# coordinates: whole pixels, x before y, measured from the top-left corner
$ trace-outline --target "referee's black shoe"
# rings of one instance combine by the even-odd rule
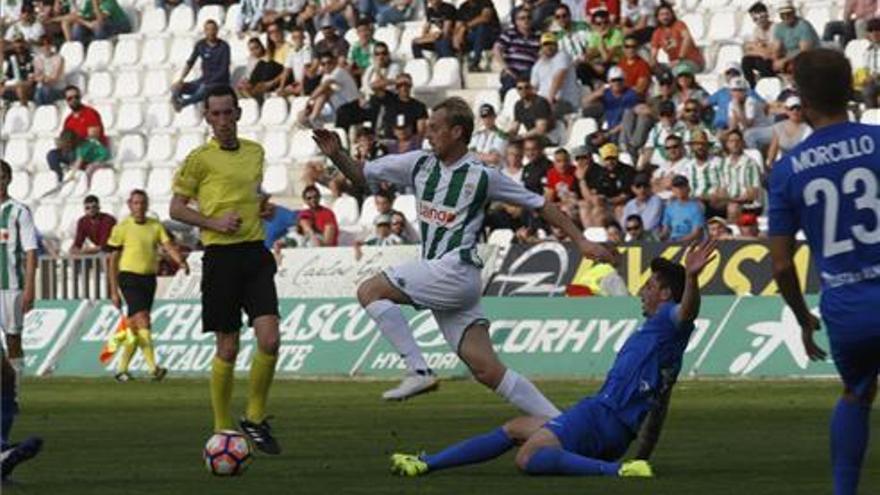
[[[281,453],[281,447],[271,434],[271,428],[266,419],[259,423],[255,423],[250,421],[243,417],[239,423],[242,430],[260,451],[266,454],[273,455],[277,455]]]

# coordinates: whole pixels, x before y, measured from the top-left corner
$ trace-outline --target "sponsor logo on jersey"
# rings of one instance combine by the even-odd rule
[[[423,201],[420,203],[419,216],[422,221],[446,226],[453,224],[457,217],[456,212],[450,209],[440,208],[428,202]]]

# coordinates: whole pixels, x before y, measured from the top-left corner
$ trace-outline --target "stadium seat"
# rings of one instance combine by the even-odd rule
[[[90,99],[105,99],[110,98],[113,92],[113,78],[109,72],[103,71],[99,72],[92,72],[89,78],[86,92]]]
[[[482,104],[491,104],[497,115],[501,110],[501,99],[498,91],[494,89],[482,90],[474,96],[474,109],[476,114]]]
[[[60,118],[58,108],[54,105],[40,105],[34,112],[30,132],[40,134],[56,135],[60,124]]]
[[[502,247],[506,247],[510,245],[515,235],[514,231],[511,229],[496,229],[491,232],[487,240],[488,244]]]
[[[167,129],[171,124],[173,117],[173,111],[170,104],[166,101],[157,101],[149,104],[146,109],[144,126],[149,129]]]
[[[405,195],[398,195],[393,204],[394,209],[404,214],[408,221],[414,221],[418,218],[417,211],[417,204],[415,196],[410,194]]]
[[[775,77],[765,77],[758,80],[756,85],[755,90],[765,101],[774,101],[782,89],[782,84],[781,80]]]
[[[102,121],[106,130],[111,130],[115,129],[116,114],[114,101],[110,100],[104,100],[93,102],[92,105],[95,109],[101,115]]]
[[[880,125],[880,109],[874,108],[870,109],[867,109],[863,112],[861,117],[860,122],[865,124]]]
[[[287,167],[283,165],[268,165],[265,170],[262,184],[262,188],[266,193],[274,195],[284,195],[288,193],[289,185],[289,181]]]
[[[126,101],[121,104],[117,112],[117,120],[115,129],[121,132],[130,132],[141,129],[145,122],[143,110],[141,103],[136,101]]]
[[[57,227],[60,237],[64,238],[75,237],[76,225],[79,219],[83,214],[83,207],[81,201],[66,201],[61,210],[60,220]],[[113,211],[108,209],[106,204],[102,204],[104,211]]]
[[[170,89],[171,84],[168,79],[168,73],[165,69],[153,67],[148,69],[145,74],[141,96],[148,98],[160,98],[164,101],[169,101]]]
[[[140,63],[144,67],[155,67],[163,65],[167,58],[167,53],[168,41],[163,37],[152,37],[145,40]]]
[[[515,1],[510,0],[493,0],[494,7],[499,18],[503,24],[507,24],[508,19],[510,18],[510,14],[513,9]],[[572,15],[576,15],[573,12]]]
[[[274,129],[266,132],[262,139],[262,143],[265,150],[265,157],[267,161],[272,161],[279,160],[287,156],[288,150],[288,131],[283,129]]]
[[[184,66],[193,49],[195,41],[194,37],[178,35],[174,37],[169,50],[169,55],[166,64],[170,64],[172,67],[179,68]],[[182,5],[177,8],[186,7]]]
[[[153,217],[158,218],[162,222],[170,220],[170,201],[160,200],[151,203],[148,214]]]
[[[735,41],[737,30],[737,15],[735,11],[714,11],[709,21],[708,33],[707,34],[709,41],[717,43],[722,42],[731,42]]]
[[[76,176],[74,181],[65,182],[62,186],[61,190],[56,194],[56,199],[61,199],[66,198],[71,199],[84,197],[88,188],[86,175],[83,173],[78,173]]]
[[[222,28],[226,35],[225,38],[232,38],[235,36],[231,36],[238,32],[238,20],[241,7],[239,3],[234,3],[227,8]]]
[[[136,36],[126,35],[121,35],[117,41],[115,46],[111,66],[118,68],[125,68],[137,65],[140,59],[141,45],[140,41]]]
[[[116,172],[111,168],[102,168],[97,170],[93,173],[89,187],[89,194],[93,194],[99,197],[107,197],[113,194],[116,190]]]
[[[831,4],[814,4],[816,3],[804,7],[804,11],[803,18],[808,21],[821,36],[825,25],[832,19]]]
[[[730,0],[699,0],[698,8],[711,14],[712,13],[724,8],[727,7]]]
[[[32,164],[36,162],[40,164],[40,166],[37,170],[47,170],[48,168],[46,158],[49,152],[56,147],[55,136],[44,136],[37,139],[33,145],[31,151],[31,157],[30,161]]]
[[[845,50],[845,54],[853,67],[858,67],[862,66],[865,52],[870,45],[870,41],[866,39],[854,39],[847,44]]]
[[[141,73],[136,70],[123,70],[117,72],[117,77],[115,83],[115,89],[113,93],[114,98],[125,101],[140,96],[141,92]]]
[[[393,54],[397,49],[400,39],[400,31],[396,25],[388,25],[379,27],[375,30],[374,39],[386,43],[389,49],[389,52]]]
[[[75,86],[83,90],[87,87],[87,75],[83,72],[68,72],[65,77],[67,84]]]
[[[146,148],[143,135],[138,134],[125,134],[117,142],[116,151],[114,155],[116,161],[120,163],[135,162],[139,162],[145,158]]]
[[[170,168],[157,168],[150,171],[146,186],[146,190],[149,195],[157,198],[170,196],[171,192],[171,187],[174,170]]]
[[[175,167],[177,163],[182,162],[191,151],[197,147],[201,146],[205,141],[203,132],[199,132],[195,133],[191,132],[189,133],[182,133],[178,138],[173,162],[168,163],[168,166]]]
[[[265,100],[263,104],[259,121],[262,126],[266,127],[282,125],[286,120],[288,116],[288,104],[286,98],[278,97],[270,97]]]
[[[245,128],[256,125],[259,119],[260,111],[259,106],[256,100],[252,98],[243,98],[239,100],[239,104],[241,111],[241,116],[238,122],[239,127]]]
[[[34,222],[38,231],[43,232],[53,232],[59,223],[58,212],[55,205],[43,203],[36,208],[34,212]]]
[[[703,46],[707,44],[705,36],[705,23],[702,14],[698,13],[688,13],[681,17],[681,21],[687,25],[692,36],[692,37],[698,45]]]
[[[429,63],[426,59],[413,59],[406,62],[404,69],[404,72],[408,73],[412,78],[414,88],[420,88],[426,86],[429,82],[431,78],[431,73]]]
[[[353,197],[345,194],[335,200],[332,206],[332,209],[340,226],[352,226],[357,225],[359,216],[357,200]]]
[[[588,240],[592,242],[606,242],[608,239],[607,232],[604,228],[600,227],[589,227],[584,230],[584,237]]]
[[[201,105],[188,105],[173,115],[172,127],[176,129],[190,129],[200,127],[203,122]]]
[[[139,33],[146,35],[154,35],[162,33],[165,30],[167,22],[167,18],[165,10],[160,8],[147,8],[141,12],[141,23]]]
[[[295,97],[289,100],[290,106],[288,114],[288,120],[284,123],[288,125],[293,125],[297,117],[301,112],[305,110],[309,97],[305,96],[301,96],[299,97]]]
[[[193,32],[195,30],[201,30],[201,26],[194,26],[194,14],[192,8],[184,4],[180,4],[171,11],[170,17],[168,22],[167,31],[176,34],[185,34]]]
[[[598,129],[598,125],[595,119],[589,117],[585,118],[582,117],[575,120],[572,124],[569,131],[569,135],[564,148],[566,148],[570,153],[574,147],[584,146],[585,144],[586,137],[594,132]]]
[[[32,185],[32,192],[31,197],[34,199],[38,199],[43,197],[47,193],[57,186],[58,182],[57,177],[54,172],[47,170],[43,170],[36,173],[33,178]],[[45,229],[41,231],[47,232]]]
[[[30,174],[25,171],[19,171],[12,175],[12,179],[9,185],[8,193],[11,197],[21,201],[27,200],[30,193],[31,183]]]
[[[714,72],[712,73],[698,74],[695,76],[697,84],[698,84],[705,90],[707,94],[711,95],[717,91],[721,85],[720,80],[723,76]],[[721,70],[720,67],[716,70]]]
[[[506,123],[508,122],[512,122],[514,118],[514,108],[520,97],[517,90],[509,90],[504,96],[501,111],[499,114],[499,119]]]
[[[5,135],[27,132],[30,128],[32,118],[31,109],[16,102],[9,107],[3,119],[2,132]]]
[[[405,24],[398,43],[397,48],[393,53],[395,59],[405,61],[413,58],[411,46],[413,40],[421,35],[422,27],[423,22],[410,22]]]
[[[441,89],[458,89],[462,87],[461,68],[457,57],[444,57],[436,60],[432,72],[432,76],[427,86],[432,88]]]
[[[715,58],[715,69],[714,73],[720,74],[723,70],[726,64],[730,62],[734,62],[740,65],[743,55],[743,50],[741,46],[736,44],[727,44],[720,47]]]
[[[261,142],[262,137],[261,128],[257,127],[252,127],[248,128],[239,128],[238,133],[239,137],[250,140],[256,142]]]
[[[238,67],[245,66],[248,62],[249,53],[246,40],[235,37],[228,40],[230,47],[230,59],[232,65]]]
[[[365,198],[362,204],[361,211],[358,223],[361,227],[371,232],[373,229],[373,222],[378,213],[375,203],[375,196],[370,196]]]
[[[65,73],[68,74],[79,70],[83,63],[84,57],[84,49],[82,43],[75,41],[67,41],[61,45],[59,53],[64,60]]]
[[[19,169],[27,165],[31,157],[31,145],[29,140],[25,135],[7,140],[3,157],[10,165],[14,169]],[[39,159],[37,156],[33,158]]]
[[[173,134],[165,133],[153,133],[148,137],[146,159],[151,162],[156,166],[165,167],[174,166],[169,164],[173,155],[174,147],[174,138]]]
[[[357,33],[356,28],[352,27],[347,30],[344,34],[344,39],[351,45],[355,44],[357,41]]]
[[[108,40],[96,40],[89,44],[85,59],[82,64],[82,68],[88,71],[94,71],[107,68],[110,64],[112,56],[113,46],[112,42]]]
[[[220,26],[224,26],[225,12],[223,6],[210,4],[202,6],[198,9],[198,13],[195,28],[201,30],[203,27],[205,22],[210,19],[215,21]]]
[[[136,169],[123,168],[118,179],[118,192],[117,194],[124,197],[133,189],[144,189],[146,182],[146,170],[138,168]]]
[[[313,140],[311,131],[305,130],[298,130],[292,134],[289,145],[290,156],[297,158],[308,158],[320,154],[317,146]]]

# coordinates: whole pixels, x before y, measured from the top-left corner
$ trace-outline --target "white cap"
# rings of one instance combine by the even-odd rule
[[[608,74],[608,80],[611,81],[615,79],[624,79],[624,74],[621,68],[617,66],[614,66],[609,69]]]
[[[748,82],[744,78],[740,77],[735,77],[730,80],[728,84],[728,88],[732,90],[748,90],[749,88]]]
[[[797,96],[789,96],[785,101],[785,107],[788,108],[792,108],[796,106],[801,106],[801,99]]]
[[[780,12],[792,11],[796,11],[796,8],[792,0],[782,0],[779,4],[776,11]]]
[[[732,60],[727,62],[724,66],[723,74],[724,73],[733,70],[737,71],[740,75],[743,72],[741,66],[738,62]]]

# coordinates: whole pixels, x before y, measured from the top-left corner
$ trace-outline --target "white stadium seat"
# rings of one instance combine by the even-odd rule
[[[730,62],[734,62],[740,65],[743,55],[743,50],[740,45],[732,44],[728,44],[720,47],[717,53],[715,61],[715,73],[719,74],[723,71],[726,64]]]
[[[758,80],[756,85],[755,90],[765,101],[774,101],[782,89],[782,84],[781,80],[775,77],[765,77]]]
[[[139,31],[142,34],[149,35],[153,35],[161,33],[166,29],[167,19],[165,10],[160,8],[146,8],[141,15],[141,23]]]
[[[151,203],[149,210],[149,215],[158,219],[163,222],[170,220],[170,201],[166,201],[161,199]]]
[[[370,196],[364,199],[358,223],[362,227],[372,232],[373,226],[373,222],[378,213],[375,203],[375,196]]]
[[[584,230],[584,237],[588,240],[594,242],[604,242],[608,241],[607,232],[603,227],[589,227]]]
[[[241,5],[238,3],[234,3],[227,8],[224,21],[222,28],[226,33],[236,33],[238,30],[238,21],[240,14]]]
[[[57,228],[62,235],[60,237],[71,237],[75,236],[76,224],[81,216],[83,215],[83,207],[81,201],[67,201],[62,208],[60,220]],[[102,204],[103,209],[107,212],[107,204]]]
[[[195,41],[195,38],[187,36],[181,36],[179,35],[174,37],[169,50],[169,56],[167,62],[168,63],[175,67],[183,67],[192,52]],[[182,8],[186,6],[178,6]]]
[[[200,132],[196,133],[184,133],[179,136],[176,145],[176,150],[174,156],[174,163],[169,164],[175,167],[177,162],[178,163],[182,162],[191,151],[205,142],[204,135]]]
[[[58,107],[54,105],[43,105],[38,107],[37,107],[33,115],[32,124],[30,129],[32,133],[47,134],[55,135],[60,123]]]
[[[152,67],[161,65],[166,61],[167,55],[168,42],[166,38],[162,37],[153,37],[148,39],[144,42],[141,60],[141,65],[147,67]]]
[[[112,61],[112,66],[119,68],[123,68],[137,65],[140,58],[141,46],[140,39],[135,36],[127,35],[129,36],[120,36],[115,46]]]
[[[864,53],[870,45],[870,41],[866,39],[854,39],[848,43],[845,49],[845,53],[850,62],[853,67],[860,67],[863,63]]]
[[[805,8],[803,18],[809,22],[820,35],[823,31],[825,25],[832,19],[831,4],[813,4]]]
[[[256,125],[260,116],[260,111],[259,106],[256,100],[252,98],[243,98],[239,100],[239,106],[241,110],[241,115],[238,122],[239,126],[244,128]]]
[[[274,195],[283,195],[288,192],[289,182],[287,167],[284,165],[270,165],[266,167],[262,184],[262,188],[266,193]]]
[[[260,118],[260,124],[265,127],[274,126],[278,126],[282,124],[286,121],[288,114],[288,104],[286,98],[278,97],[270,97],[265,100],[262,107]]]
[[[134,189],[144,189],[146,182],[146,170],[140,169],[123,168],[120,174],[118,182],[118,191],[117,195],[125,197]]]
[[[414,39],[421,36],[423,22],[417,22],[415,23],[406,23],[401,35],[396,51],[393,52],[395,59],[404,60],[408,60],[413,58],[411,46]]]
[[[149,104],[146,109],[144,125],[149,129],[167,129],[171,124],[173,117],[173,109],[168,101],[157,101]]]
[[[230,47],[230,58],[232,66],[243,66],[247,64],[249,55],[247,43],[247,40],[237,38],[236,36],[228,40]]]
[[[38,231],[43,232],[53,232],[59,223],[58,212],[54,204],[41,204],[34,212],[34,222]]]
[[[83,69],[90,71],[100,70],[108,67],[111,61],[113,46],[111,41],[107,40],[95,40],[89,44],[85,59],[82,65]]]
[[[343,195],[336,199],[332,206],[332,209],[340,226],[353,226],[358,224],[359,214],[357,201],[354,197],[347,195]]]
[[[147,193],[152,197],[168,197],[171,193],[171,187],[174,170],[170,168],[160,168],[151,170],[147,181],[146,188]]]
[[[705,44],[705,23],[702,14],[696,13],[689,13],[681,17],[681,21],[688,26],[688,27],[693,39],[700,45]]]
[[[113,79],[110,73],[105,71],[92,73],[89,79],[86,92],[90,99],[105,99],[111,97],[113,90]]]
[[[172,134],[158,133],[154,133],[149,136],[147,146],[146,160],[154,163],[154,166],[174,166],[167,163],[171,161],[173,156],[174,146],[174,137]]]
[[[116,114],[114,101],[109,100],[104,100],[93,103],[92,105],[101,116],[105,130],[110,130],[115,129],[115,121]]]
[[[513,8],[513,1],[509,0],[492,0],[494,5],[498,16],[502,23],[506,23],[509,18],[511,12]],[[584,15],[573,12],[572,13],[573,18],[574,16],[574,20],[579,20],[578,15]]]
[[[598,125],[595,119],[587,117],[588,118],[578,118],[573,122],[569,131],[569,136],[565,146],[570,153],[574,147],[583,146],[585,145],[585,140],[587,136],[598,130]]]
[[[311,131],[299,130],[292,135],[289,146],[291,156],[295,158],[307,158],[320,154],[317,146],[313,140]]]
[[[408,221],[414,221],[417,217],[417,203],[414,195],[409,194],[407,195],[398,195],[393,204],[393,209],[402,212]]]
[[[288,131],[282,129],[268,130],[263,137],[261,143],[264,147],[266,160],[279,160],[287,156],[288,148]]]
[[[711,13],[720,9],[727,7],[729,0],[700,0],[699,7],[700,9]]]
[[[188,5],[182,4],[174,8],[171,12],[167,27],[167,31],[177,34],[183,34],[190,33],[195,29],[201,29],[201,26],[195,27],[193,10]]]
[[[712,14],[709,22],[708,33],[708,39],[713,42],[732,41],[735,39],[737,31],[737,15],[735,11],[719,11]]]
[[[162,98],[165,102],[170,94],[170,88],[171,84],[168,78],[168,71],[160,68],[150,68],[145,72],[143,87],[142,96],[148,98]]]
[[[113,194],[116,190],[116,172],[111,168],[102,168],[95,171],[92,176],[89,188],[89,194],[93,194],[99,197],[107,197]]]
[[[429,63],[426,59],[413,59],[406,62],[404,72],[409,74],[412,78],[413,84],[413,88],[419,88],[427,85],[431,78],[431,73]]]
[[[30,174],[24,171],[20,171],[13,174],[9,187],[8,194],[12,197],[20,201],[28,199],[31,187],[31,178]]]
[[[396,25],[386,25],[376,29],[374,35],[374,39],[386,43],[389,49],[389,52],[393,54],[397,49],[398,44],[400,40],[400,31]]]
[[[196,23],[196,29],[202,29],[206,21],[210,19],[214,20],[219,26],[224,26],[225,13],[222,5],[206,5],[199,8]]]
[[[201,105],[194,104],[192,105],[188,105],[175,114],[173,119],[172,126],[177,129],[189,129],[201,126],[203,121],[202,116]]]
[[[115,89],[113,95],[116,99],[125,100],[140,96],[141,92],[141,73],[136,70],[123,70],[117,72],[117,77],[115,83]]]
[[[70,73],[78,70],[83,63],[85,54],[83,44],[77,41],[68,41],[62,44],[59,52],[64,60],[65,73],[69,74]]]
[[[146,153],[144,137],[139,134],[126,134],[119,139],[116,147],[115,158],[119,163],[134,162],[138,162],[144,159]]]
[[[3,119],[2,133],[5,135],[27,132],[31,126],[31,112],[29,108],[20,104],[16,103],[9,107]]]
[[[32,192],[31,197],[35,199],[40,198],[58,185],[57,177],[54,172],[48,170],[44,170],[36,173],[34,176],[32,183]]]
[[[31,148],[29,140],[24,136],[9,139],[6,144],[3,158],[15,169],[23,168],[28,163],[31,158]]]
[[[51,150],[56,148],[55,137],[53,136],[45,136],[36,140],[36,141],[33,145],[31,152],[31,163],[36,162],[40,164],[40,167],[34,170],[48,170],[47,159],[47,155]]]
[[[434,65],[432,72],[433,76],[429,82],[427,87],[442,89],[458,89],[462,87],[461,74],[461,68],[458,59],[454,57],[444,57],[437,60]]]
[[[140,102],[136,101],[124,101],[120,106],[117,112],[117,120],[115,129],[122,132],[129,132],[141,129],[145,120],[142,106]]]
[[[494,109],[497,115],[501,110],[501,99],[498,91],[494,89],[487,89],[479,92],[474,99],[474,109],[476,114],[482,104],[490,104]]]

